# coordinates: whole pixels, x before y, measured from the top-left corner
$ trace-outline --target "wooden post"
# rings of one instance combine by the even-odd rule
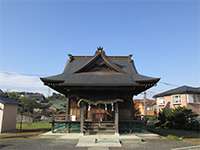
[[[143,100],[144,104],[144,119],[146,116],[146,90],[144,93],[144,102]]]
[[[70,101],[69,97],[67,97],[66,100],[66,110],[65,119],[67,122],[70,118],[69,117],[69,107],[70,103],[69,105]]]
[[[52,128],[51,126],[52,133],[54,133],[55,125],[55,117],[53,113],[52,118]]]
[[[70,117],[69,112],[70,107],[69,109],[70,102],[70,98],[68,96],[66,99],[66,107],[65,120],[65,126],[67,129],[67,133],[70,133],[70,126],[69,119],[70,121],[69,115]]]
[[[19,117],[21,117],[20,124],[20,132],[22,132],[22,128],[23,120],[23,112],[21,112],[21,116]]]
[[[119,134],[119,111],[118,104],[116,101],[115,106],[115,134]]]
[[[81,101],[80,106],[80,131],[83,135],[84,133],[84,105]]]

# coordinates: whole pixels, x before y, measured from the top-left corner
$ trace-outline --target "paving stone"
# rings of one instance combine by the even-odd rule
[[[120,144],[119,136],[111,136],[99,135],[96,135],[92,136],[84,136],[80,137],[78,142],[76,146],[77,147],[121,147],[121,142]]]

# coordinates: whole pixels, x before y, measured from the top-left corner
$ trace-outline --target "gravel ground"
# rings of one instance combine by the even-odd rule
[[[120,148],[78,148],[74,146],[77,144],[78,140],[55,139],[48,139],[30,138],[22,139],[24,138],[20,139],[4,139],[0,140],[0,150],[93,150],[102,150],[100,149],[109,150],[158,150],[169,150],[173,148],[177,148],[182,147],[196,145],[196,144],[191,143],[183,141],[174,141],[166,139],[159,139],[145,140],[144,142],[131,140],[122,140],[122,147]]]
[[[75,146],[78,141],[79,140],[75,140],[57,139],[37,139],[33,138],[35,139],[14,139],[5,140],[5,139],[0,141],[0,150],[75,150],[73,149],[82,150],[87,150],[87,148],[75,148]]]
[[[144,141],[146,142],[137,141],[133,142],[135,141],[129,140],[122,140],[122,148],[110,148],[110,150],[170,150],[174,148],[186,147],[194,145],[194,144],[189,143],[182,141],[174,141],[166,139],[161,139],[162,138],[158,139],[154,139],[150,140],[150,139]]]

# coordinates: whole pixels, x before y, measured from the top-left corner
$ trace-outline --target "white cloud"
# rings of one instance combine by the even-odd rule
[[[19,91],[34,92],[38,92],[44,94],[46,96],[50,95],[53,92],[55,92],[43,84],[39,78],[40,77],[35,76],[31,76],[25,75],[14,73],[10,73],[0,72],[0,89],[8,91]]]

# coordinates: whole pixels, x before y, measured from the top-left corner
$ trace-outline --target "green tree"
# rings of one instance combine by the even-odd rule
[[[185,129],[192,129],[199,130],[200,125],[199,124],[197,120],[196,121],[197,114],[193,113],[191,109],[188,109],[184,107],[178,107],[174,109],[169,108],[165,108],[160,112],[158,117],[159,123],[157,125],[161,127],[168,128]]]

